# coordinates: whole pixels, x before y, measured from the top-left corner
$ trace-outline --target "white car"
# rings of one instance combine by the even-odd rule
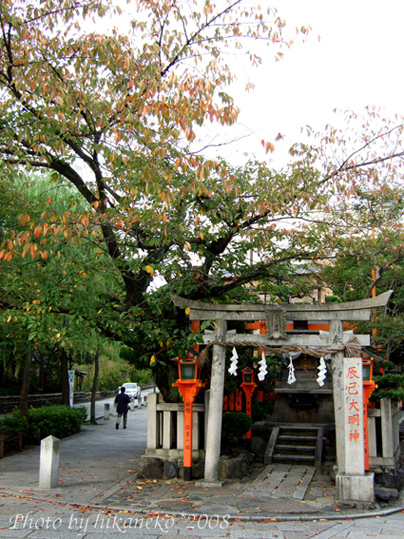
[[[118,392],[120,392],[122,386],[123,387],[125,387],[125,392],[131,399],[134,398],[139,398],[141,395],[141,389],[138,385],[137,383],[133,383],[127,382],[129,383],[125,383],[120,387],[118,388]]]

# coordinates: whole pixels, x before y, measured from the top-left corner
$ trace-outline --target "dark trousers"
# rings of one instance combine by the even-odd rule
[[[117,425],[119,425],[121,421],[122,415],[123,417],[123,426],[126,427],[127,425],[127,417],[128,413],[126,412],[122,414],[120,413],[117,414]]]

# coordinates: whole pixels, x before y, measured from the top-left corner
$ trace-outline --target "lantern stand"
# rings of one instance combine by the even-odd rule
[[[198,377],[198,365],[196,360],[189,358],[184,362],[181,357],[177,357],[178,367],[179,379],[171,385],[178,388],[184,403],[184,443],[183,448],[184,481],[191,481],[192,461],[192,440],[193,418],[193,403],[198,393],[200,388],[205,386]]]
[[[376,384],[372,379],[373,373],[373,362],[372,358],[367,358],[362,360],[363,368],[363,410],[364,432],[364,440],[365,462],[365,471],[369,471],[369,455],[368,432],[368,401],[374,389],[378,388]]]
[[[254,381],[254,371],[248,367],[241,370],[242,374],[243,381],[241,385],[246,397],[246,412],[251,419],[251,398],[254,391],[257,386]],[[249,440],[251,439],[251,428],[246,434],[246,439]]]

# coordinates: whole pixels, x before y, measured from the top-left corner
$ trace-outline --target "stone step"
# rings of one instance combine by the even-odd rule
[[[296,430],[313,431],[317,431],[322,427],[318,425],[304,424],[278,424],[279,427],[283,430],[291,430],[295,431]]]
[[[295,455],[285,454],[274,454],[272,458],[273,461],[284,462],[309,462],[313,463],[314,461],[314,456],[306,455],[299,455],[293,454]]]
[[[275,453],[279,453],[287,451],[306,452],[311,451],[309,452],[314,452],[317,446],[295,445],[281,444],[277,444],[275,448]]]
[[[323,427],[311,425],[279,425],[273,427],[264,457],[264,463],[269,465],[272,461],[290,463],[297,462],[314,464],[315,468],[321,466],[321,461],[323,442]]]
[[[278,440],[284,442],[282,441],[287,441],[291,442],[295,441],[300,443],[301,442],[310,442],[315,444],[317,437],[313,436],[309,436],[289,435],[282,434],[278,435]]]

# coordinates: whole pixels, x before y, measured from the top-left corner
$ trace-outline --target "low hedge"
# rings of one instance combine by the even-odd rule
[[[42,439],[52,435],[58,438],[63,438],[79,432],[82,424],[86,417],[87,413],[85,407],[76,408],[72,408],[66,405],[52,405],[39,408],[30,408],[28,416],[28,421],[29,433],[33,436]]]
[[[80,431],[82,423],[86,418],[87,413],[85,407],[76,408],[72,408],[66,405],[48,405],[40,408],[30,408],[28,414],[28,418],[21,417],[19,410],[17,408],[11,415],[0,420],[0,432],[4,434],[6,439],[9,437],[13,437],[21,433],[23,439],[23,443],[37,443],[51,434],[57,438],[63,438],[76,433]]]

